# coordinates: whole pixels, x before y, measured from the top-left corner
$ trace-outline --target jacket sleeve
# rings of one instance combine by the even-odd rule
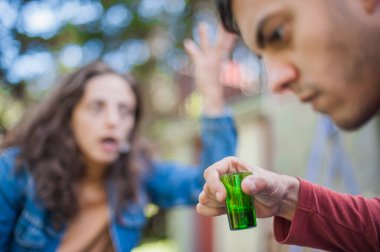
[[[25,184],[24,175],[20,173],[15,173],[14,154],[14,150],[8,150],[0,154],[0,251],[8,251],[15,223],[21,208],[24,196],[23,188],[25,188]]]
[[[177,205],[190,205],[195,204],[198,200],[198,196],[202,189],[204,184],[203,173],[204,169],[222,158],[235,154],[236,144],[237,140],[236,131],[233,119],[230,115],[226,114],[224,116],[211,118],[205,117],[202,118],[202,131],[201,135],[202,141],[202,152],[200,158],[200,162],[197,166],[185,165],[172,162],[168,162],[154,163],[152,171],[148,176],[147,188],[151,201],[161,207],[169,207]]]
[[[291,222],[285,219],[279,217],[275,217],[274,224],[274,233],[277,241],[281,243],[298,245],[321,249],[329,251],[379,251],[380,227],[380,198],[367,199],[360,196],[355,196],[336,192],[315,184],[310,183],[304,180],[300,180],[301,184],[297,209]]]

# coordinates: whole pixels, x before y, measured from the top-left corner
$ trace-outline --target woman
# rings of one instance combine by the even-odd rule
[[[207,32],[201,27],[201,46],[197,47],[193,41],[186,42],[186,47],[195,64],[195,80],[205,101],[202,134],[203,146],[202,161],[197,169],[187,169],[182,165],[174,163],[153,161],[146,152],[140,150],[136,135],[136,129],[141,115],[140,98],[135,80],[129,76],[120,75],[101,62],[96,62],[82,68],[71,74],[53,90],[41,104],[4,138],[0,158],[0,251],[129,251],[138,244],[146,220],[143,210],[148,202],[152,202],[161,207],[172,207],[176,205],[195,204],[203,183],[202,173],[204,168],[227,155],[233,155],[236,143],[235,129],[231,117],[223,113],[223,96],[218,81],[220,62],[220,57],[223,53],[222,41],[226,38],[221,35],[214,47],[208,45]],[[206,64],[219,61],[219,65]],[[215,76],[211,78],[209,69]],[[199,70],[208,65],[208,69]]]

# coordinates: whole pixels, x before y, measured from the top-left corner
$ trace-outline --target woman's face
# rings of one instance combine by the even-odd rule
[[[87,165],[100,165],[105,166],[110,164],[116,160],[120,153],[121,146],[126,142],[134,126],[135,122],[134,114],[136,107],[136,98],[129,84],[126,80],[115,74],[109,73],[94,77],[87,82],[83,95],[74,108],[71,121],[72,130],[76,141],[85,160]]]

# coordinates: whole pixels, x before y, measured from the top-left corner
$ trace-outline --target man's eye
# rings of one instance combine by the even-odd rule
[[[280,26],[277,28],[268,36],[266,45],[277,44],[283,42],[284,42],[284,37],[285,33],[284,28],[283,26]]]
[[[292,34],[291,27],[291,22],[289,21],[283,21],[279,22],[274,22],[277,24],[269,24],[265,26],[263,30],[259,32],[258,43],[261,48],[276,49],[280,49],[287,46],[291,43],[291,38]]]

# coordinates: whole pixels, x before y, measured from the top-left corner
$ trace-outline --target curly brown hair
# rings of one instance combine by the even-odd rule
[[[84,94],[85,87],[89,80],[96,76],[112,73],[124,78],[131,87],[136,98],[135,124],[129,140],[133,149],[128,153],[120,154],[117,160],[107,170],[105,181],[111,182],[116,190],[116,207],[118,214],[127,201],[136,199],[137,195],[138,167],[136,160],[136,135],[137,125],[141,116],[141,100],[136,81],[132,76],[120,74],[114,71],[104,63],[98,60],[78,70],[64,78],[36,108],[25,116],[18,125],[7,133],[1,145],[2,149],[13,146],[20,148],[20,154],[17,161],[19,170],[27,170],[33,177],[37,196],[49,213],[55,225],[59,226],[72,218],[78,212],[78,201],[75,191],[75,185],[84,177],[85,165],[71,128],[70,123],[74,108]]]

